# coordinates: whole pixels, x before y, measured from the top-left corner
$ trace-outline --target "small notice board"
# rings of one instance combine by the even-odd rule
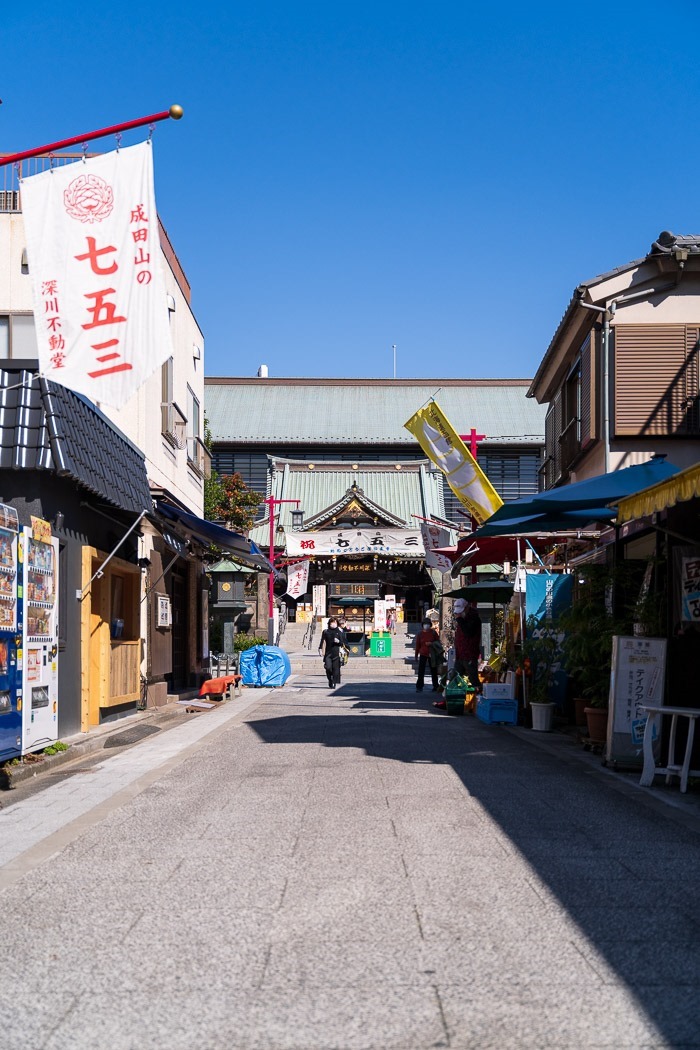
[[[641,768],[643,764],[642,745],[647,716],[643,706],[647,704],[664,704],[664,694],[666,651],[666,640],[657,638],[613,636],[607,739],[605,758],[607,764],[629,768]],[[656,758],[660,742],[655,739],[654,746]]]

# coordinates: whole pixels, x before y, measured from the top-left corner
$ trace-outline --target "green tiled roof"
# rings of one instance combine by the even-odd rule
[[[442,474],[429,469],[427,461],[372,463],[359,463],[359,470],[352,470],[350,465],[315,463],[312,470],[307,462],[274,458],[271,479],[271,492],[278,499],[298,499],[306,521],[340,500],[354,483],[375,503],[403,521],[406,527],[415,528],[420,524],[411,515],[444,517]],[[249,537],[266,549],[269,543],[269,524],[263,524],[252,530]],[[293,504],[283,504],[276,509],[277,521],[284,528],[290,528]]]
[[[214,442],[267,445],[300,443],[338,445],[393,444],[415,446],[415,439],[403,426],[407,419],[433,395],[459,433],[468,433],[472,427],[493,443],[544,444],[544,420],[546,408],[526,396],[530,380],[375,380],[255,379],[235,378],[205,379],[205,409]]]

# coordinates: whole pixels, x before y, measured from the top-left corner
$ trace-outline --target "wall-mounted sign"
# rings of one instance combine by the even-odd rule
[[[166,628],[170,627],[172,623],[171,612],[171,601],[168,595],[157,595],[157,628]]]
[[[384,529],[375,527],[358,529],[336,529],[328,531],[306,532],[286,531],[286,544],[287,554],[291,556],[320,555],[341,556],[345,555],[366,554],[424,557],[425,550],[419,530]]]

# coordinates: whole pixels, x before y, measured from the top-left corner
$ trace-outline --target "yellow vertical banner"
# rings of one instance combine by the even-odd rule
[[[450,487],[479,525],[483,523],[504,503],[493,486],[436,402],[431,401],[428,405],[418,410],[404,425],[415,437],[428,458],[443,472]]]

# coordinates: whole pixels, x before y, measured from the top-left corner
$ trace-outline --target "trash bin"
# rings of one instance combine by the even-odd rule
[[[372,634],[370,641],[370,657],[380,657],[384,658],[391,657],[392,653],[392,638],[390,634],[385,634],[382,632],[376,632]]]
[[[350,657],[364,657],[366,650],[366,634],[362,632],[347,631],[346,636]]]

